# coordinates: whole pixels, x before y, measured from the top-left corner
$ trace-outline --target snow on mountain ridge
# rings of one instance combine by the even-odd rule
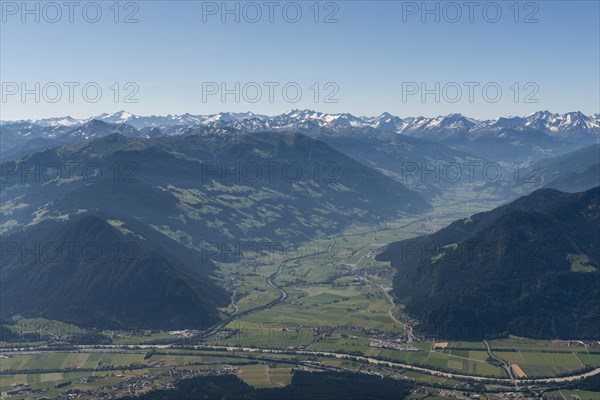
[[[245,130],[257,130],[305,128],[321,127],[333,129],[356,128],[371,128],[426,138],[430,133],[445,136],[456,134],[513,128],[521,130],[528,128],[538,130],[550,135],[564,136],[575,135],[600,134],[600,113],[588,117],[579,111],[566,113],[562,115],[541,110],[523,117],[503,117],[483,121],[467,117],[458,113],[433,117],[414,117],[401,118],[385,112],[377,116],[366,116],[358,117],[348,113],[329,114],[311,110],[294,109],[278,115],[270,116],[246,112],[224,112],[206,115],[197,115],[189,114],[158,116],[139,116],[123,110],[113,113],[104,113],[86,120],[69,117],[50,118],[33,121],[3,121],[2,125],[14,123],[38,125],[43,127],[78,126],[93,120],[98,120],[113,124],[126,124],[138,129],[149,127],[174,126],[204,126],[212,128],[231,128]]]

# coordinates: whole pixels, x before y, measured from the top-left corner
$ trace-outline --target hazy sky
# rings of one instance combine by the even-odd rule
[[[358,115],[375,115],[385,111],[401,116],[432,116],[457,112],[477,118],[527,114],[542,109],[560,113],[579,110],[587,114],[600,113],[600,10],[598,1],[478,2],[411,2],[389,1],[282,2],[120,1],[109,1],[88,2],[28,2],[26,11],[20,2],[2,1],[0,73],[2,84],[1,118],[5,120],[70,115],[81,118],[123,109],[138,114],[205,114],[223,111],[251,111],[267,114],[278,114],[294,108],[307,108],[327,112],[348,112]]]

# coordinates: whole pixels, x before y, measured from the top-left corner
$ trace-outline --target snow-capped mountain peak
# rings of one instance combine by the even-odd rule
[[[110,113],[104,113],[93,118],[94,119],[110,123],[126,123],[130,121],[139,117],[131,113],[122,110],[117,112],[109,114]]]
[[[3,127],[10,125],[25,135],[30,135],[31,127],[48,128],[50,133],[39,133],[51,138],[57,129],[83,127],[94,132],[96,126],[95,121],[116,125],[128,125],[138,130],[144,130],[143,137],[153,128],[150,137],[159,134],[177,134],[184,131],[186,127],[201,127],[203,131],[212,130],[262,131],[271,130],[280,131],[294,129],[328,129],[336,132],[341,130],[369,128],[432,140],[444,140],[451,137],[461,137],[465,135],[479,136],[489,134],[500,136],[507,128],[517,132],[535,131],[560,139],[584,137],[591,138],[600,135],[600,114],[587,116],[579,111],[569,112],[561,115],[547,111],[539,111],[523,117],[503,117],[482,121],[467,117],[459,113],[431,117],[401,118],[388,112],[375,116],[358,117],[349,113],[327,113],[306,109],[293,109],[279,115],[269,116],[247,112],[223,112],[206,115],[185,114],[158,116],[140,116],[123,110],[112,113],[104,113],[92,118],[83,120],[70,117],[50,118],[33,121],[6,121],[1,123]]]

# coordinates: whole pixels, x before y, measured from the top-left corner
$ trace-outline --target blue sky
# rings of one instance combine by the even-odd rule
[[[20,2],[2,2],[0,73],[2,84],[1,116],[3,120],[69,115],[81,118],[122,109],[138,114],[205,114],[223,111],[250,111],[275,115],[293,108],[308,108],[328,112],[348,112],[358,115],[375,115],[385,111],[401,116],[432,116],[457,112],[477,118],[527,114],[544,108],[559,113],[578,110],[588,114],[600,113],[600,10],[598,1],[550,1],[528,2],[475,2],[471,22],[466,2],[426,2],[432,13],[424,13],[423,2],[377,1],[342,1],[317,3],[313,1],[273,2],[273,23],[269,21],[269,7],[263,2],[227,2],[227,7],[240,12],[223,15],[223,2],[179,1],[119,2],[119,14],[115,23],[114,1],[99,1],[102,15],[95,24],[95,6],[80,1],[69,23],[69,10],[62,5],[60,19],[47,3],[29,2],[29,8],[40,11],[25,15]],[[41,95],[38,103],[33,93],[21,98],[23,86]],[[71,103],[65,82],[76,82]],[[138,22],[124,23],[125,16],[131,13]],[[92,93],[85,99],[82,87],[87,84]],[[232,92],[221,98],[222,84]],[[138,103],[124,102],[128,93]],[[102,90],[102,96],[95,96],[96,86]],[[422,88],[431,92],[422,99]],[[336,22],[324,23],[327,15]],[[256,17],[257,5],[263,16]],[[296,18],[298,8],[303,14]]]

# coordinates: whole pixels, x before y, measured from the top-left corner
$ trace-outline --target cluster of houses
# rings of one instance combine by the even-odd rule
[[[173,389],[177,381],[194,378],[198,376],[215,376],[236,373],[239,367],[231,366],[218,369],[204,370],[182,370],[174,368],[168,371],[159,373],[145,374],[138,376],[133,376],[121,380],[118,384],[109,386],[103,386],[96,390],[68,390],[60,394],[56,398],[62,400],[91,399],[99,398],[109,400],[117,399],[125,395],[132,396],[139,396],[156,389],[160,390]],[[88,383],[92,382],[96,379],[92,378],[86,378]],[[124,375],[119,374],[114,376],[121,378],[125,378]]]
[[[195,330],[191,330],[185,329],[187,330],[182,330],[170,331],[169,334],[175,336],[179,336],[185,338],[193,337],[195,335],[199,333],[200,332]]]
[[[388,341],[386,340],[372,339],[369,345],[371,347],[389,349],[403,351],[421,351],[420,349],[408,346],[408,344],[402,341]]]
[[[12,385],[12,389],[9,390],[5,392],[2,392],[0,396],[1,396],[2,399],[6,398],[10,396],[18,395],[27,393],[32,392],[32,388],[29,384],[19,383],[13,383]]]

